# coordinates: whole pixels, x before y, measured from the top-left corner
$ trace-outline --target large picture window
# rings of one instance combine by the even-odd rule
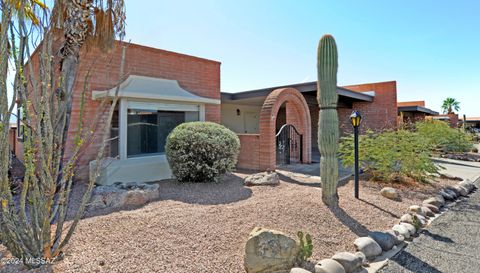
[[[128,109],[127,116],[127,156],[132,157],[148,155],[163,154],[165,153],[166,138],[171,131],[178,125],[184,122],[195,121],[199,120],[199,111],[176,111],[156,110],[134,109]]]

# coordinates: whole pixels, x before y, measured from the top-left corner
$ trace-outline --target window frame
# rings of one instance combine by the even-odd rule
[[[120,107],[119,110],[119,133],[118,150],[120,159],[127,159],[147,157],[158,156],[164,156],[166,155],[157,153],[151,154],[145,154],[130,156],[128,156],[127,144],[128,142],[128,109],[142,109],[156,111],[177,111],[184,112],[188,111],[193,112],[198,112],[199,121],[205,121],[205,104],[199,103],[192,103],[169,101],[162,101],[140,100],[124,98],[121,98],[119,102]]]

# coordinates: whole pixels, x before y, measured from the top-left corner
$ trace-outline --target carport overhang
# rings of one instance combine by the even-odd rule
[[[262,105],[268,95],[276,89],[285,88],[294,88],[303,94],[316,94],[317,90],[317,81],[313,82],[304,83],[280,86],[234,93],[222,92],[221,95],[221,99],[222,103],[231,103],[251,105]],[[359,92],[354,91],[341,87],[337,87],[338,101],[338,107],[352,108],[352,102],[373,102],[375,95],[375,91]]]
[[[398,111],[399,115],[401,112],[415,112],[433,116],[439,115],[439,113],[428,108],[420,106],[400,106],[398,107]]]

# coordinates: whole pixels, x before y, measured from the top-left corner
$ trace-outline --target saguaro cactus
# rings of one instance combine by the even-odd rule
[[[319,42],[317,54],[317,68],[318,72],[317,93],[317,98],[319,105],[319,110],[318,143],[321,156],[320,165],[320,172],[322,188],[322,199],[325,204],[329,206],[338,206],[337,184],[338,180],[338,151],[339,127],[337,109],[337,102],[338,98],[336,90],[337,88],[337,81],[338,59],[336,44],[332,35],[324,35]]]

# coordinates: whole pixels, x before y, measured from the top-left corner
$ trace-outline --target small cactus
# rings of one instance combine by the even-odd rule
[[[299,243],[300,249],[298,257],[299,262],[304,262],[309,258],[312,256],[313,246],[311,235],[307,233],[305,237],[303,232],[298,230],[297,235],[299,239]]]

